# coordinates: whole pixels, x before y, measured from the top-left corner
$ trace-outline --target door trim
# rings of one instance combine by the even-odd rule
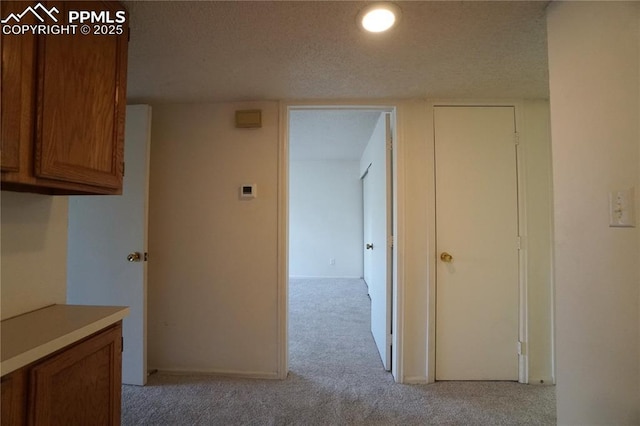
[[[435,158],[434,109],[439,106],[456,107],[498,107],[514,107],[515,130],[520,134],[522,119],[522,102],[515,100],[498,100],[494,101],[480,100],[436,100],[428,101],[427,121],[430,131],[427,136],[428,163],[433,171],[429,176],[427,187],[430,202],[428,206],[428,233],[431,237],[428,242],[429,288],[427,349],[427,383],[435,383],[436,325],[436,242],[434,237],[436,233]],[[518,383],[528,383],[528,363],[527,348],[528,336],[527,287],[526,218],[526,206],[525,157],[521,142],[516,148],[517,187],[518,191],[518,234],[525,240],[519,253],[519,312],[518,337],[519,341],[524,343],[525,350],[518,358]]]
[[[392,374],[396,382],[403,383],[404,379],[402,364],[402,343],[404,302],[403,295],[403,255],[404,227],[395,219],[404,214],[403,201],[403,189],[402,174],[397,171],[402,169],[402,133],[399,102],[387,101],[355,100],[357,101],[280,101],[279,113],[278,190],[277,200],[278,210],[277,276],[278,284],[277,302],[278,352],[278,365],[277,378],[282,379],[287,378],[289,345],[288,338],[288,284],[289,192],[288,184],[289,178],[289,112],[293,110],[316,110],[320,109],[333,110],[377,110],[390,112],[395,123],[393,131],[392,170],[393,199],[391,207],[394,219],[392,225],[394,236],[392,294]]]

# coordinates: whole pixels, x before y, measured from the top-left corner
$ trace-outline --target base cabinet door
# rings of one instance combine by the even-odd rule
[[[89,425],[96,426],[119,425],[121,421],[121,375],[122,323],[118,323],[76,344],[71,345],[52,355],[7,375],[2,378],[2,394],[1,419],[2,426],[16,425],[79,426]]]
[[[26,413],[27,389],[26,385],[27,379],[27,370],[23,368],[8,375],[3,377],[0,382],[1,396],[1,401],[0,424],[4,426],[22,425],[26,424]]]

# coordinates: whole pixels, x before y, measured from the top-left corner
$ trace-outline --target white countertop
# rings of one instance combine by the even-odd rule
[[[1,321],[0,326],[0,375],[3,376],[84,338],[121,320],[129,314],[129,307],[72,305],[53,305]]]

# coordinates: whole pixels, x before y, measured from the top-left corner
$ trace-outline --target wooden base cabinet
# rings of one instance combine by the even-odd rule
[[[27,397],[27,370],[23,368],[3,377],[0,382],[1,396],[0,419],[2,426],[9,425],[22,425],[26,424],[26,419],[27,413],[26,409]]]
[[[9,425],[119,425],[121,420],[121,373],[122,323],[117,324],[93,335],[54,354],[10,374],[2,378],[2,397],[1,418],[2,426]]]

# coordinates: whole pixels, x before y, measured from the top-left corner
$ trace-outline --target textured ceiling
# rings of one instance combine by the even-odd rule
[[[363,32],[356,26],[356,16],[366,2],[336,1],[197,1],[193,2],[155,1],[126,1],[130,12],[131,38],[129,53],[128,99],[133,102],[173,102],[284,99],[403,98],[505,98],[548,98],[548,81],[545,13],[546,1],[442,2],[422,1],[396,2],[402,10],[402,17],[398,27],[387,33],[374,35]]]
[[[359,160],[367,144],[381,113],[380,111],[336,110],[299,110],[290,112],[289,121],[290,160]]]

